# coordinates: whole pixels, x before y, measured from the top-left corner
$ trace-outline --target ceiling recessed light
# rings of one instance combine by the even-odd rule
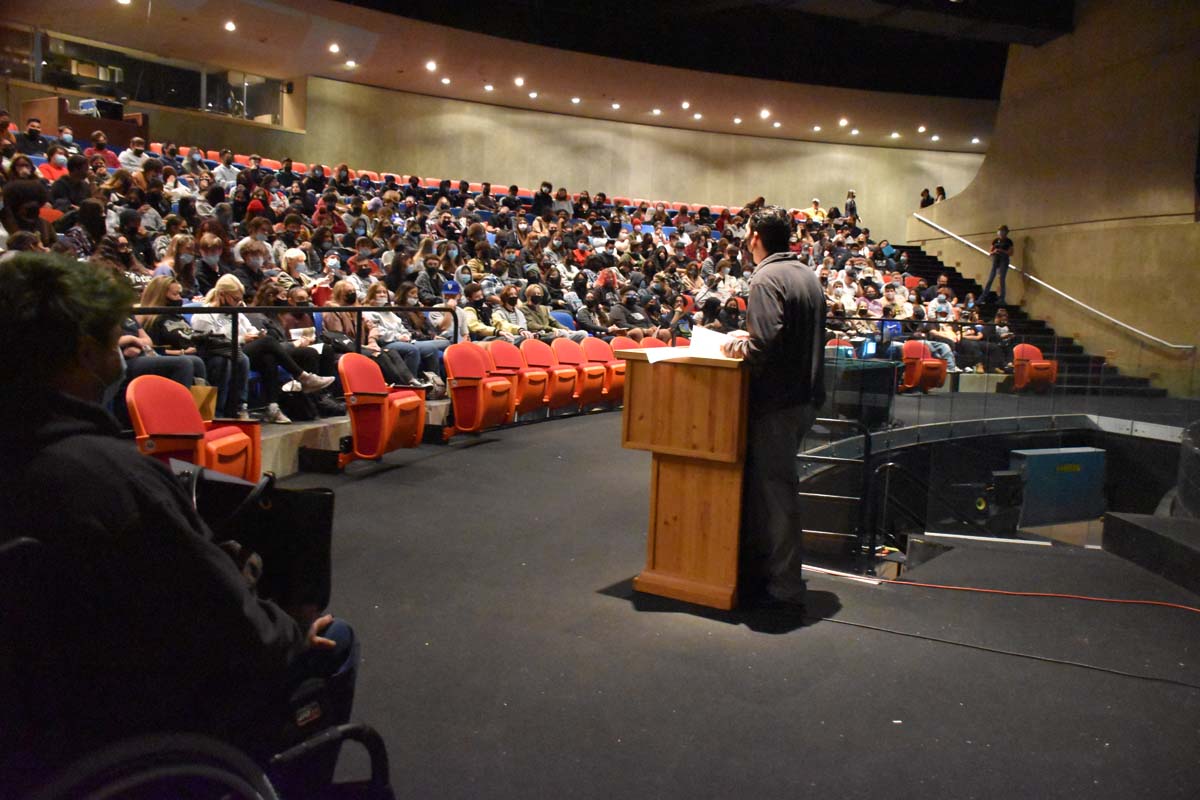
[[[856,128],[852,128],[854,129],[851,129],[850,133],[852,136],[856,136],[859,134],[859,130]]]
[[[838,124],[840,127],[844,127],[848,125],[848,119],[844,118],[840,118],[842,119],[839,119]]]
[[[236,31],[236,25],[234,21],[230,20],[224,24],[225,31],[232,32]]]
[[[571,99],[571,103],[573,104],[577,104],[581,103],[581,98],[577,97],[572,97]]]
[[[980,144],[981,140],[977,137],[973,137],[971,141],[972,144]]]
[[[451,83],[451,79],[448,77],[443,77],[440,82],[444,85],[448,85]]]
[[[330,52],[336,54],[340,52],[340,46],[335,42],[330,44],[328,48]]]
[[[693,119],[698,120],[702,119],[702,114],[698,112],[693,114]]]
[[[890,134],[890,138],[895,139],[901,138],[899,132],[894,131]]]
[[[822,129],[820,125],[814,125],[812,129],[815,132],[820,132]]]
[[[349,68],[353,68],[357,66],[357,62],[352,59],[350,59],[345,62],[345,66]]]
[[[490,92],[494,91],[494,86],[491,84],[485,84],[483,88],[486,92]]]
[[[940,140],[940,136],[936,134],[935,134],[930,137],[932,142],[936,142]]]
[[[615,102],[611,104],[611,108],[614,110],[619,110],[621,106],[620,105],[619,103]]]
[[[521,87],[524,85],[525,81],[523,77],[518,76],[514,80],[514,84],[519,87]]]
[[[429,60],[425,64],[426,69],[431,72],[436,71],[437,67],[437,63],[433,60]]]
[[[530,99],[536,99],[538,96],[538,92],[534,91],[530,91],[528,95]]]
[[[129,5],[131,2],[131,0],[117,0],[119,4],[124,5]]]
[[[738,117],[734,117],[733,122],[736,125],[740,125],[742,122],[742,118]]]
[[[927,129],[925,125],[920,125],[917,129],[918,133],[922,133],[926,132]]]
[[[759,111],[760,118],[764,119],[764,120],[770,117],[771,113],[769,109],[764,108]]]
[[[685,110],[689,109],[690,107],[690,102],[685,100],[681,104],[681,108]]]
[[[782,124],[780,121],[776,121],[772,124],[774,128],[780,128]]]

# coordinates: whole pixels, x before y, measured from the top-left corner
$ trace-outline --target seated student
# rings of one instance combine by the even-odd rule
[[[129,737],[168,731],[198,731],[262,753],[283,748],[270,723],[287,713],[286,700],[305,680],[326,678],[331,703],[325,725],[349,720],[358,652],[351,629],[328,616],[298,622],[277,605],[256,596],[231,558],[215,544],[178,480],[163,463],[138,453],[98,402],[107,387],[121,382],[124,367],[117,351],[121,322],[131,312],[131,290],[96,265],[42,255],[23,255],[0,264],[0,338],[8,344],[0,358],[0,383],[11,390],[0,393],[0,508],[4,522],[0,542],[32,533],[49,551],[54,581],[41,589],[52,598],[33,663],[21,665],[31,678],[26,693],[28,715],[18,750],[0,753],[5,792],[24,797],[26,786],[92,749]]]
[[[83,155],[91,160],[93,156],[99,156],[104,160],[105,166],[109,169],[118,169],[121,165],[115,152],[108,147],[108,140],[107,135],[103,132],[98,130],[93,132],[89,138],[91,145],[84,151]]]
[[[443,339],[435,341],[425,328],[425,317],[421,314],[421,334],[427,338],[418,340],[418,334],[414,327],[414,315],[386,310],[364,313],[369,342],[398,354],[413,375],[421,375],[423,371],[438,372],[440,352],[450,343]],[[401,284],[395,303],[389,300],[387,287],[381,283],[373,284],[367,291],[364,305],[370,307],[394,305],[411,305],[417,308],[415,284],[406,282]]]
[[[472,341],[489,341],[495,339],[503,339],[510,342],[515,341],[516,337],[503,331],[498,323],[493,320],[493,313],[500,304],[500,298],[494,294],[486,295],[479,283],[471,283],[464,287],[463,294],[466,301],[463,309],[468,332]]]
[[[291,420],[283,413],[278,404],[280,388],[277,368],[282,367],[298,381],[305,393],[317,392],[329,386],[335,379],[316,375],[300,367],[280,341],[255,327],[245,314],[239,314],[237,335],[243,351],[247,355],[254,370],[260,373],[267,402],[265,421],[280,424],[290,424]],[[244,305],[245,289],[234,275],[223,275],[205,298],[205,305],[211,307],[233,307]],[[196,331],[217,333],[233,341],[232,315],[218,314],[195,314],[192,320]]]
[[[637,290],[631,289],[623,292],[621,304],[613,305],[610,311],[610,317],[613,323],[624,329],[628,329],[628,335],[636,341],[640,341],[645,336],[658,336],[660,332],[657,321],[652,319],[638,301]]]
[[[195,331],[179,310],[178,313],[139,315],[136,320],[144,329],[157,349],[165,355],[194,355],[203,359],[206,371],[197,374],[218,389],[217,416],[233,418],[240,415],[242,400],[248,389],[249,360],[244,352],[240,352],[236,364],[232,359],[232,351],[225,351],[221,346],[194,342]],[[146,307],[182,307],[184,300],[181,285],[175,277],[159,276],[152,279],[143,290],[140,305]]]
[[[525,327],[538,338],[548,342],[560,337],[567,337],[578,343],[588,336],[587,331],[569,329],[551,315],[547,300],[546,288],[539,284],[532,284],[526,287],[524,294],[525,300],[520,309],[524,315],[526,322]]]

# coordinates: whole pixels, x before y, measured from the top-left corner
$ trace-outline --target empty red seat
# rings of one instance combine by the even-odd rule
[[[162,142],[151,142],[148,147],[149,151],[157,155],[162,155]]]
[[[257,482],[261,476],[261,442],[258,422],[235,420],[204,421],[190,393],[183,385],[164,377],[153,375],[143,375],[133,380],[126,389],[126,400],[139,451],[164,461],[174,458],[235,477]]]
[[[1030,344],[1018,344],[1013,349],[1013,363],[1014,389],[1019,391],[1028,388],[1043,392],[1048,390],[1056,383],[1058,366],[1056,361],[1045,359],[1039,348]]]
[[[664,342],[656,337],[651,336],[647,336],[642,339],[641,346],[644,349],[663,347],[669,346]]]
[[[249,156],[240,154],[234,154],[234,162],[237,164],[248,167],[250,165],[250,161]]]
[[[513,414],[523,414],[535,411],[545,406],[548,389],[549,374],[544,370],[530,367],[526,364],[521,352],[513,343],[500,339],[484,343],[490,362],[489,374],[505,377],[509,380],[513,388],[511,404]]]
[[[574,368],[576,372],[574,399],[582,407],[586,407],[603,401],[606,378],[606,370],[603,366],[589,363],[581,346],[568,338],[561,337],[554,340],[551,345],[552,352],[561,366]]]
[[[911,291],[916,289],[920,279],[918,276],[910,275],[904,278],[904,284],[907,289]]]
[[[482,183],[469,183],[469,191],[471,192],[478,193],[482,192],[483,188]]]
[[[435,189],[439,188],[442,179],[436,178],[425,178],[421,181],[421,185],[425,188],[430,188]]]
[[[346,353],[338,360],[338,367],[351,426],[352,438],[352,452],[339,454],[339,467],[356,459],[377,460],[390,451],[402,448],[413,448],[420,444],[424,432],[426,412],[424,393],[418,390],[388,387],[379,366],[369,357],[356,353]]]
[[[221,160],[220,156],[220,152],[216,150],[211,150],[206,152],[206,156],[207,160],[219,162]]]
[[[947,366],[946,362],[933,357],[929,348],[924,342],[917,340],[909,340],[903,344],[902,357],[904,365],[901,389],[905,391],[918,390],[925,393],[932,388],[941,387],[945,382]]]
[[[519,347],[527,366],[547,372],[548,377],[547,392],[545,397],[547,406],[552,410],[575,404],[574,398],[577,376],[575,368],[559,366],[550,346],[537,339],[524,339]]]
[[[292,166],[293,171],[299,174],[306,174],[308,171],[308,166],[301,162],[294,162]]]
[[[611,341],[611,347],[614,352],[618,350],[634,350],[639,349],[639,345],[636,341],[629,337],[620,335],[614,337]]]
[[[465,342],[451,345],[444,353],[444,362],[447,378],[447,388],[452,402],[453,424],[444,428],[443,436],[446,440],[457,433],[477,433],[489,428],[493,428],[510,421],[513,387],[507,378],[489,375],[489,363],[487,353],[476,344]]]
[[[598,337],[589,337],[583,340],[582,347],[588,363],[604,367],[605,371],[604,379],[603,396],[606,401],[617,403],[621,402],[623,398],[623,387],[626,369],[625,361],[617,358],[614,354],[613,349],[608,343]]]
[[[677,336],[674,340],[674,346],[679,347],[686,347],[690,346],[690,339],[681,336]]]
[[[262,166],[272,170],[278,171],[282,169],[282,163],[275,159],[267,158],[263,158],[261,162]]]

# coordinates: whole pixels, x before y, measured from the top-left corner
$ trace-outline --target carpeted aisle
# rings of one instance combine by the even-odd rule
[[[1200,690],[916,639],[842,624],[855,622],[1200,684],[1200,615],[1180,611],[996,598],[907,587],[874,587],[821,576],[809,582],[813,614],[830,617],[799,628],[753,614],[718,614],[651,598],[633,599],[627,582],[644,565],[649,455],[619,448],[620,416],[611,413],[546,423],[497,433],[473,447],[428,447],[390,455],[384,465],[354,465],[345,476],[297,476],[284,485],[330,485],[338,491],[333,612],[351,621],[364,644],[355,716],[378,728],[388,741],[398,795],[419,798],[806,797],[1193,797],[1200,782]],[[978,548],[956,550],[913,571],[912,580],[1003,586],[1167,599],[1200,606],[1200,599],[1102,552],[998,553]]]

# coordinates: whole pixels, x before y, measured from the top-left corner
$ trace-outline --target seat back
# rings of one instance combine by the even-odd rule
[[[902,358],[906,362],[932,358],[932,354],[926,343],[919,340],[910,340],[903,343],[902,354]]]
[[[577,343],[566,337],[559,337],[552,342],[551,348],[559,363],[565,366],[579,367],[585,365],[587,361],[583,348]]]
[[[679,347],[686,347],[690,346],[690,339],[682,336],[677,336],[674,340],[674,346]]]
[[[614,360],[613,349],[608,343],[597,337],[589,337],[582,342],[582,349],[585,357],[589,363],[600,364],[606,364]]]
[[[457,343],[449,346],[444,352],[444,364],[448,379],[473,379],[480,380],[489,376],[489,363],[487,355],[480,347],[471,343]]]
[[[526,339],[521,343],[520,350],[526,364],[530,367],[541,369],[552,369],[558,366],[553,350],[545,343],[536,339]]]
[[[132,424],[137,436],[156,436],[174,434],[205,434],[206,427],[189,390],[175,381],[156,375],[143,375],[134,379],[126,388],[126,400]]]
[[[626,336],[615,336],[611,342],[612,351],[621,350],[627,350],[638,349],[639,347],[638,343],[634,340]]]
[[[577,330],[577,325],[573,317],[569,312],[562,310],[552,310],[550,313],[553,318],[572,331]]]
[[[1039,348],[1031,344],[1024,343],[1016,345],[1013,349],[1013,354],[1014,364],[1018,361],[1037,361],[1044,360],[1043,355]]]
[[[641,347],[645,349],[667,347],[668,345],[658,338],[648,336],[642,339]]]
[[[496,373],[507,374],[516,373],[527,366],[524,358],[520,349],[512,343],[502,340],[496,340],[486,343],[486,348]]]

